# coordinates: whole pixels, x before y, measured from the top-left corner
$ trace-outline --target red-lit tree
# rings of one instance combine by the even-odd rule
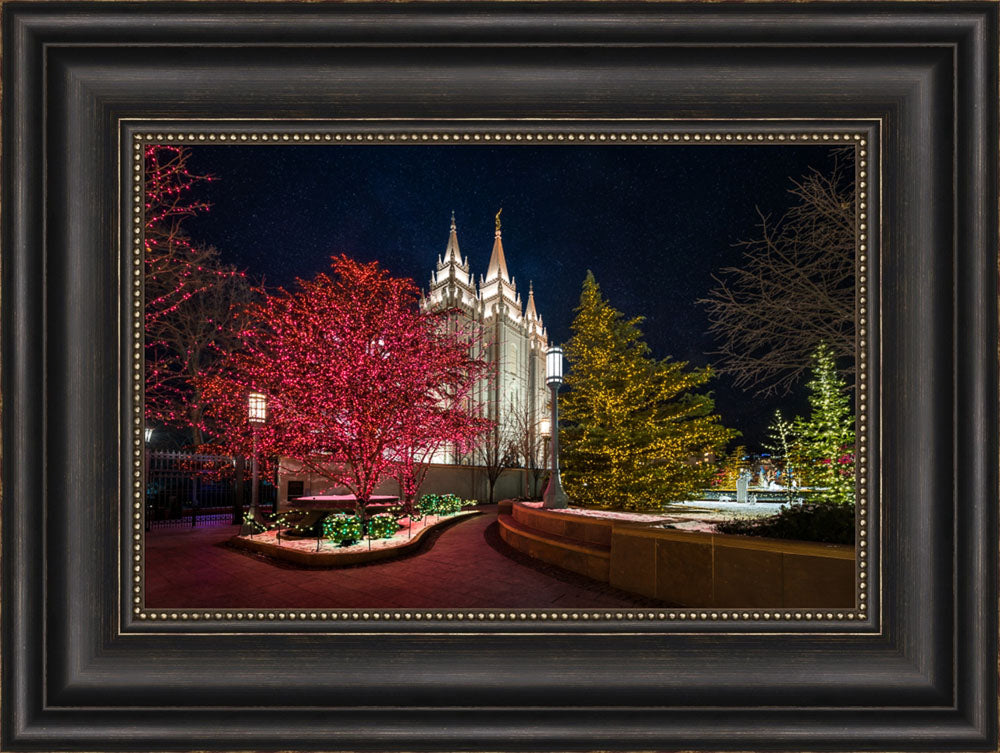
[[[212,368],[217,359],[237,345],[236,333],[240,330],[239,313],[253,296],[244,274],[220,262],[217,250],[194,244],[184,230],[183,220],[208,210],[209,204],[194,197],[195,186],[212,180],[211,176],[195,174],[188,170],[189,149],[173,145],[148,145],[145,151],[145,196],[144,219],[145,269],[145,417],[170,426],[187,428],[191,433],[192,445],[199,446],[206,440],[203,400],[194,383],[196,376]]]
[[[488,424],[467,411],[444,408],[466,402],[465,395],[457,396],[453,394],[439,401],[428,401],[423,405],[417,406],[405,420],[412,429],[397,447],[394,474],[400,486],[402,499],[407,509],[411,509],[417,493],[425,478],[431,462],[439,452],[446,450],[464,454],[472,450],[481,438]],[[463,384],[461,391],[467,393],[472,384]]]
[[[401,469],[412,483],[421,463],[444,442],[467,446],[489,426],[473,410],[467,397],[485,371],[485,363],[471,356],[470,333],[453,333],[440,325],[440,316],[418,310],[418,291],[411,281],[392,277],[376,263],[363,264],[342,256],[333,259],[332,274],[321,273],[311,280],[298,280],[299,291],[291,292],[282,289],[247,308],[249,320],[241,335],[242,347],[225,359],[221,371],[198,380],[209,405],[210,417],[226,427],[225,438],[231,452],[245,455],[255,431],[260,452],[290,459],[299,467],[349,489],[362,502],[369,499],[378,485]],[[254,428],[247,419],[247,396],[252,390],[268,395],[268,421]]]

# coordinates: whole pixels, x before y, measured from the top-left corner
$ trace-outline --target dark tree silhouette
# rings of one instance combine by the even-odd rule
[[[488,501],[491,505],[494,501],[495,489],[498,480],[504,471],[517,465],[518,461],[518,453],[516,443],[516,436],[512,427],[504,422],[499,422],[482,434],[478,441],[474,454],[476,464],[482,467],[486,475],[488,487]]]
[[[743,249],[743,264],[722,269],[708,298],[697,301],[707,307],[711,331],[718,339],[716,371],[731,375],[736,385],[762,395],[787,393],[810,368],[813,354],[821,341],[828,344],[848,384],[853,383],[855,338],[855,275],[856,215],[853,147],[835,149],[830,173],[813,171],[794,183],[789,192],[799,201],[776,221],[761,213],[758,237],[738,243]]]
[[[194,382],[237,344],[241,322],[239,313],[253,297],[247,278],[232,266],[221,264],[217,250],[194,243],[184,230],[183,220],[209,210],[209,204],[194,197],[194,188],[213,179],[188,171],[189,149],[173,145],[149,145],[145,151],[145,196],[144,219],[145,271],[145,411],[147,419],[189,431],[192,445],[202,446],[213,432],[206,431],[204,401]]]

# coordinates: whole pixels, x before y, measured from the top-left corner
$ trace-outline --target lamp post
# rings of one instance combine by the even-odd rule
[[[559,469],[558,446],[558,390],[563,381],[563,352],[561,347],[555,346],[548,349],[546,357],[546,381],[551,390],[551,456],[550,477],[543,495],[543,508],[558,509],[567,507],[568,501],[562,488]]]
[[[153,428],[145,427],[144,432],[145,443],[144,452],[143,503],[144,518],[145,520],[145,530],[150,530],[150,513],[148,501],[149,477],[150,460],[149,451],[149,444],[153,435]]]
[[[252,426],[252,456],[251,460],[252,468],[251,511],[251,521],[256,521],[259,514],[258,509],[259,490],[258,485],[259,470],[258,459],[258,427],[266,421],[267,413],[266,395],[256,392],[250,392],[248,399],[248,418]]]
[[[540,458],[537,459],[539,471],[536,475],[534,483],[532,487],[532,497],[534,494],[537,486],[538,476],[543,471],[549,467],[549,452],[551,440],[551,422],[549,417],[545,417],[539,423],[539,427],[538,431],[541,442],[540,445]]]

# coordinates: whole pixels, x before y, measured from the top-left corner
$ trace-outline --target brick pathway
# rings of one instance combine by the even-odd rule
[[[642,599],[575,575],[522,564],[496,550],[483,536],[496,520],[495,506],[481,515],[455,523],[415,555],[403,559],[352,568],[321,570],[295,569],[224,547],[224,542],[238,531],[235,526],[155,530],[146,537],[146,606],[152,608],[201,608],[220,607],[243,608],[459,608],[482,607],[509,608],[574,608],[625,607],[649,603]]]

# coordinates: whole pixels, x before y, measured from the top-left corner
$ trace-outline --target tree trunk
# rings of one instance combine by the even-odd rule
[[[234,471],[234,481],[232,489],[232,523],[235,525],[242,525],[243,521],[244,478],[245,470],[245,458],[237,456]]]

